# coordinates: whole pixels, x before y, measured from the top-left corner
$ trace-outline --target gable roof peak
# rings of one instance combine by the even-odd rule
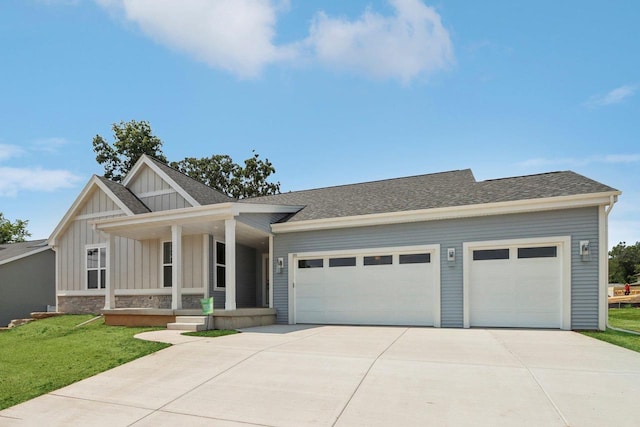
[[[163,177],[170,185],[179,187],[174,189],[181,193],[193,206],[232,202],[237,200],[190,177],[184,173],[147,154],[143,154],[126,176],[122,183],[126,186],[130,183],[141,168],[142,164],[146,164],[157,173],[160,173]]]

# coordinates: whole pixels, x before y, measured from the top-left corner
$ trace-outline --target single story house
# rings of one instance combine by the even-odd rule
[[[55,254],[47,244],[46,239],[6,244],[0,244],[0,326],[5,326],[14,319],[30,318],[30,312],[47,311],[48,306],[54,306],[56,299],[55,276]]]
[[[48,240],[56,253],[57,310],[71,312],[162,310],[171,314],[199,307],[199,298],[213,296],[216,310],[231,315],[253,309],[270,310],[277,323],[408,325],[443,327],[522,327],[576,329],[605,329],[607,314],[607,220],[620,191],[570,171],[555,172],[477,182],[469,169],[315,189],[239,200],[232,199],[147,156],[142,156],[120,184],[93,175]]]

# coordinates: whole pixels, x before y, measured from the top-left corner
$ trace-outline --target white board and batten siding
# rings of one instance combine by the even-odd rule
[[[95,189],[59,238],[57,259],[59,291],[88,292],[86,281],[86,249],[88,245],[106,245],[106,238],[92,228],[91,221],[125,215],[101,189]],[[116,237],[116,263],[118,270],[114,279],[115,288],[121,290],[144,290],[163,289],[162,276],[162,240],[138,241],[126,238]],[[183,236],[183,288],[203,288],[203,258],[202,235]],[[103,291],[90,291],[98,294]]]
[[[442,327],[464,327],[463,288],[463,242],[541,238],[555,236],[568,236],[570,240],[569,258],[571,275],[570,302],[570,324],[572,329],[598,329],[598,283],[599,233],[598,226],[599,210],[597,206],[573,209],[434,221],[278,234],[274,236],[274,246],[273,263],[282,256],[285,266],[279,271],[274,268],[273,287],[273,302],[278,314],[277,323],[290,323],[289,298],[289,278],[294,266],[290,264],[290,254],[310,252],[351,250],[418,245],[440,245],[440,318]],[[591,255],[585,259],[578,254],[579,240],[590,240]],[[447,261],[447,248],[456,249],[455,261]],[[389,300],[396,296],[390,288],[384,297]]]
[[[183,208],[192,206],[183,197],[156,173],[148,167],[144,167],[135,177],[133,181],[128,186],[131,191],[152,211],[160,211]]]

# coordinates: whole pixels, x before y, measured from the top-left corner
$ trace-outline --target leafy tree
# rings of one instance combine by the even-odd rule
[[[234,163],[229,155],[214,155],[208,158],[186,158],[179,162],[171,162],[170,166],[175,168],[189,176],[234,198],[243,198],[274,194],[278,194],[280,190],[280,182],[273,183],[268,181],[268,177],[276,171],[269,159],[262,160],[254,150],[254,155],[244,161],[244,167]]]
[[[234,198],[243,198],[274,194],[280,193],[280,182],[269,182],[269,177],[275,173],[275,168],[268,159],[262,160],[254,150],[252,156],[244,161],[244,166],[235,163],[230,156],[218,154],[201,158],[188,157],[180,161],[169,163],[162,152],[162,141],[152,133],[149,122],[132,120],[126,123],[122,121],[118,124],[114,123],[112,127],[114,134],[114,141],[112,146],[98,134],[93,140],[93,150],[97,154],[96,159],[98,163],[104,166],[105,172],[104,176],[116,182],[120,182],[142,154],[147,154],[197,180]]]
[[[28,220],[22,220],[18,219],[13,223],[6,219],[2,213],[0,213],[0,244],[9,243],[21,242],[25,241],[25,238],[31,235],[26,228],[28,224]]]
[[[97,154],[96,159],[99,164],[104,165],[105,171],[105,177],[117,182],[120,182],[142,154],[148,154],[165,163],[168,163],[161,149],[162,145],[162,141],[152,133],[149,122],[132,120],[128,122],[121,121],[119,124],[115,123],[112,126],[114,139],[113,146],[106,141],[100,135],[96,135],[93,140],[93,150]]]
[[[640,242],[636,242],[635,245],[626,246],[626,242],[621,242],[609,251],[609,279],[610,283],[631,283],[636,281],[636,277],[640,274]]]

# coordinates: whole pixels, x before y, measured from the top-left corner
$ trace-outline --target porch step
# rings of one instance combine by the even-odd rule
[[[207,316],[176,316],[176,323],[199,323],[206,324]]]
[[[204,324],[192,323],[184,323],[174,322],[176,323],[171,323],[167,324],[167,329],[172,330],[197,331],[201,331],[206,329],[206,325]]]
[[[205,330],[206,328],[207,316],[176,316],[176,322],[167,324],[167,329],[174,330],[197,331]]]

